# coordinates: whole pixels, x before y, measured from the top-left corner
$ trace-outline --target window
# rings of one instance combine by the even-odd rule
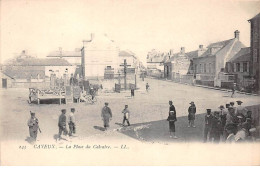
[[[236,63],[234,63],[233,68],[234,68],[233,72],[236,72]]]
[[[198,73],[197,68],[197,64],[195,64],[195,73]]]
[[[240,63],[236,63],[236,68],[237,70],[235,71],[240,72]]]
[[[200,63],[200,72],[199,73],[203,72],[202,71],[202,65]]]
[[[210,74],[212,70],[210,69],[212,69],[211,66],[212,66],[210,62],[209,65],[209,72]]]
[[[204,67],[204,73],[208,72],[207,71],[207,67],[205,62]]]
[[[247,68],[247,64],[249,63],[245,62],[243,64],[243,72],[248,72]]]

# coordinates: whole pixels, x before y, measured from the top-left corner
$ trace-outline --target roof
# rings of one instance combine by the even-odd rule
[[[245,47],[247,48],[241,48],[241,50],[228,61],[230,62],[237,62],[250,61],[250,47]]]
[[[220,47],[221,48],[227,45],[232,39],[228,39],[230,40],[221,41],[213,43],[212,43],[208,46],[206,47],[209,48],[219,48]]]
[[[129,51],[122,50],[119,52],[119,56],[127,56],[131,57],[131,56],[135,57],[135,54],[133,52]]]
[[[81,57],[81,51],[54,51],[50,53],[49,53],[47,57],[62,57],[60,56],[65,57]]]
[[[12,77],[8,74],[3,71],[0,71],[0,73],[1,73],[12,79],[15,79]]]
[[[38,73],[41,79],[45,78],[45,71],[44,67],[38,67],[32,66],[28,67],[22,66],[12,66],[11,68],[4,70],[4,73],[10,77],[13,77],[15,79],[29,79],[31,77],[34,79],[36,79],[38,75]]]
[[[257,18],[260,18],[260,13],[258,14],[252,18],[247,21],[249,21],[253,20]]]
[[[26,59],[21,59],[15,63],[13,64],[20,66],[18,65],[23,66],[71,66],[71,65],[67,60],[60,58],[49,58],[45,59],[35,58],[24,58]]]

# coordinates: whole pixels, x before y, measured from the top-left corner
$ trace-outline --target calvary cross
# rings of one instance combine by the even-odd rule
[[[127,87],[126,83],[127,85],[126,81],[127,71],[127,67],[132,65],[127,65],[126,59],[124,59],[124,64],[119,65],[122,66],[124,66],[124,88],[126,91],[126,85]]]

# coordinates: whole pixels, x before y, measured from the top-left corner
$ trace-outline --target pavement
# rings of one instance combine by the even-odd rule
[[[42,133],[38,133],[38,139],[42,142],[51,142],[56,143],[58,128],[57,124],[61,109],[65,108],[69,112],[70,108],[75,107],[77,137],[72,138],[72,142],[88,140],[103,139],[130,140],[134,142],[141,142],[169,144],[173,142],[201,142],[203,129],[203,117],[207,108],[216,109],[220,105],[224,105],[231,101],[242,100],[244,105],[253,105],[260,104],[260,96],[247,95],[236,93],[234,98],[230,98],[230,92],[221,90],[213,90],[206,88],[192,86],[154,79],[146,78],[144,82],[139,77],[137,85],[140,89],[135,92],[135,98],[130,98],[130,91],[123,91],[120,93],[105,93],[99,92],[97,98],[98,102],[93,105],[83,103],[61,104],[63,105],[53,104],[43,104],[39,105],[33,104],[28,104],[27,99],[28,99],[29,89],[12,88],[0,91],[1,107],[1,139],[4,141],[12,141],[14,140],[24,142],[29,144],[28,137],[29,133],[27,125],[27,121],[30,116],[30,110],[37,112],[36,116],[39,118]],[[172,100],[177,112],[178,122],[176,122],[176,133],[179,138],[175,140],[169,137],[169,129],[167,120],[169,106],[168,100]],[[109,106],[112,110],[113,116],[109,131],[103,132],[103,123],[101,119],[101,112],[104,102],[109,102]],[[197,109],[197,114],[195,124],[197,128],[187,128],[188,123],[187,116],[187,110],[191,101],[195,102]],[[122,127],[121,124],[123,119],[122,110],[125,104],[129,105],[131,127]],[[148,82],[150,86],[150,90],[146,93],[145,86]]]

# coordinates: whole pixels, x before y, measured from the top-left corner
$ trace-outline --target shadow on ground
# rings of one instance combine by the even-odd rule
[[[105,128],[100,126],[94,126],[93,128],[101,131],[105,131]]]
[[[169,131],[169,122],[166,120],[162,120],[143,123],[133,124],[129,127],[123,127],[117,131],[121,133],[138,140],[140,141],[155,142],[203,142],[203,140],[204,118],[205,114],[198,114],[200,115],[196,115],[196,119],[195,122],[196,128],[188,128],[188,120],[187,116],[179,117],[177,118],[177,122],[175,123],[176,129],[176,134],[178,138],[179,139],[176,139],[170,138]]]

